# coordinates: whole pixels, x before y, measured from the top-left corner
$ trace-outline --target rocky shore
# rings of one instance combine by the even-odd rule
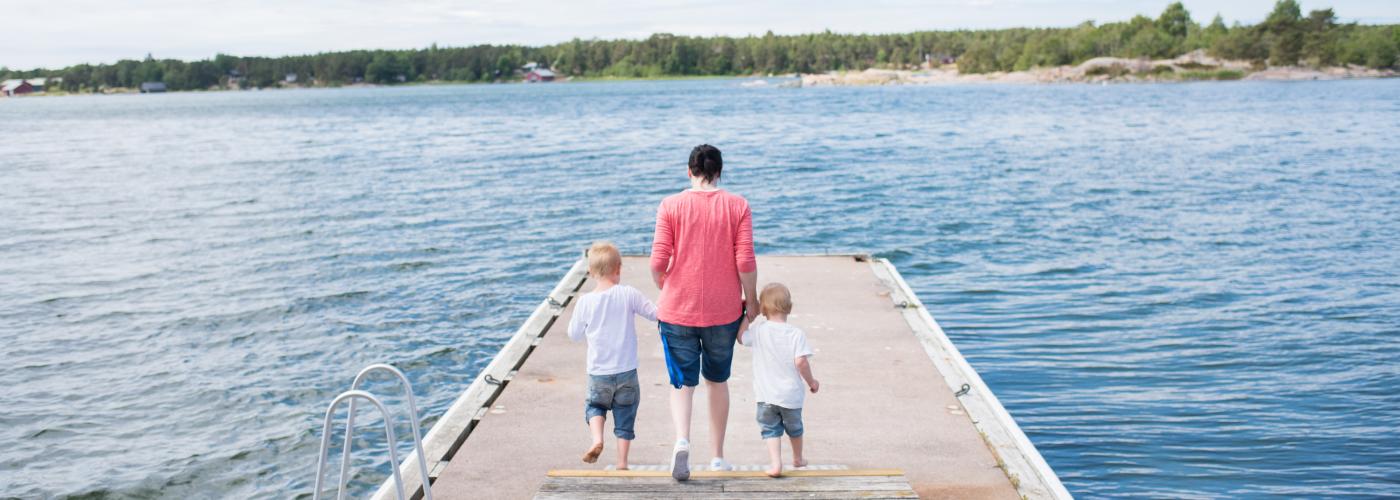
[[[1203,51],[1196,51],[1173,59],[1154,60],[1101,57],[1088,60],[1078,65],[1040,68],[1023,71],[966,74],[960,73],[954,64],[915,71],[909,70],[869,69],[862,71],[804,74],[785,85],[806,87],[837,86],[911,85],[961,83],[1102,83],[1169,82],[1205,80],[1325,80],[1396,77],[1395,70],[1380,70],[1354,65],[1319,68],[1293,66],[1277,67],[1260,67],[1246,61],[1221,60],[1208,55]]]

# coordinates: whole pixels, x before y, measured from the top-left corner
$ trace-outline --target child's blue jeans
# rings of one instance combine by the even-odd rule
[[[586,403],[586,423],[597,415],[606,418],[607,411],[612,411],[614,416],[614,435],[620,439],[635,440],[634,424],[640,397],[640,392],[636,369],[610,375],[589,375],[588,392]]]
[[[781,438],[785,431],[790,437],[797,438],[802,437],[804,432],[802,420],[802,408],[791,409],[761,402],[757,402],[757,420],[760,426],[762,437],[766,439],[773,438]]]

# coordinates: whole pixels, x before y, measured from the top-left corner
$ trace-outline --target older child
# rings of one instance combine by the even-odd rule
[[[802,410],[806,389],[817,394],[820,384],[813,376],[808,358],[813,355],[802,330],[786,322],[792,308],[790,291],[781,283],[773,283],[764,287],[759,296],[760,312],[767,320],[753,325],[739,335],[739,343],[752,348],[755,398],[757,402],[757,419],[770,454],[770,466],[766,473],[773,478],[781,476],[781,437],[786,431],[793,450],[793,466],[799,468],[808,465],[802,454],[803,435]]]
[[[621,258],[618,249],[609,242],[597,242],[592,245],[587,255],[590,276],[597,282],[593,291],[579,297],[569,324],[568,335],[575,343],[586,337],[588,346],[588,394],[586,400],[586,420],[592,436],[592,445],[582,458],[585,463],[594,463],[604,448],[604,425],[607,412],[612,411],[614,418],[614,433],[618,440],[617,469],[628,470],[628,454],[631,440],[635,438],[634,424],[640,397],[640,389],[636,371],[638,364],[634,316],[641,316],[652,322],[657,320],[656,306],[633,287],[620,284]]]

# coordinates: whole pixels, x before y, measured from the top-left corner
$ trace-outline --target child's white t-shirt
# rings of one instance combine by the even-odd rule
[[[636,335],[633,316],[637,315],[656,322],[656,306],[639,291],[627,285],[618,284],[602,292],[590,292],[579,297],[569,324],[568,335],[575,342],[582,340],[586,337],[588,342],[588,359],[587,372],[591,375],[612,375],[633,370],[638,367]]]
[[[752,348],[755,401],[792,409],[802,408],[806,392],[806,386],[796,366],[796,357],[814,355],[807,342],[805,333],[799,328],[787,323],[779,323],[765,320],[752,325],[742,336],[742,344]]]

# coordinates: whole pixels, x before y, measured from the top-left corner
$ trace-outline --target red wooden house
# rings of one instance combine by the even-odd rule
[[[5,80],[0,88],[0,94],[8,97],[32,93],[34,90],[33,85],[26,81],[22,80]]]
[[[548,69],[540,68],[536,68],[525,73],[525,81],[530,83],[549,82],[553,81],[555,78],[555,73]]]

